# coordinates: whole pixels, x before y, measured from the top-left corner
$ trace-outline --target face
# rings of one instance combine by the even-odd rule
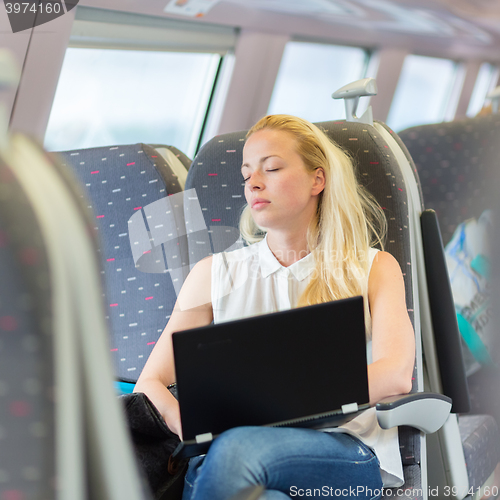
[[[295,138],[287,132],[264,129],[251,135],[246,142],[243,151],[243,157],[242,174],[245,181],[245,195],[247,202],[251,208],[252,216],[258,225],[267,229],[306,229],[316,210],[319,194],[324,188],[324,172],[321,168],[311,173],[307,171],[303,161],[295,147]]]

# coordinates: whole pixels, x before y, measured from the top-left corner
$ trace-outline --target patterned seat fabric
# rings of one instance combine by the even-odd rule
[[[451,122],[427,125],[406,129],[399,134],[414,160],[419,177],[425,206],[436,211],[444,245],[449,242],[457,226],[470,217],[478,218],[484,210],[496,206],[494,202],[495,171],[498,166],[497,150],[500,139],[500,114]],[[471,411],[476,413],[491,412],[498,420],[485,415],[461,415],[459,424],[470,486],[476,490],[490,475],[500,460],[499,449],[500,432],[498,426],[499,411],[498,401],[489,397],[495,391],[499,381],[498,373],[481,371],[469,378]]]
[[[215,137],[204,146],[193,161],[186,183],[186,190],[194,189],[208,232],[199,231],[188,240],[191,264],[212,252],[218,252],[230,247],[236,242],[237,232],[230,229],[238,227],[239,218],[246,201],[244,195],[244,183],[241,175],[242,153],[246,132],[242,131]],[[388,146],[379,136],[375,128],[361,124],[339,121],[318,123],[321,128],[354,158],[358,178],[376,198],[384,210],[388,223],[386,250],[393,254],[400,264],[405,278],[408,312],[413,323],[413,304],[410,253],[410,239],[408,227],[408,209],[406,188],[396,160],[392,155]],[[406,478],[405,488],[391,490],[391,496],[404,498],[404,489],[419,489],[421,484],[420,463],[420,434],[409,427],[400,427],[400,443]],[[190,213],[186,212],[186,223],[190,223]],[[414,376],[414,390],[416,390],[416,381]]]
[[[52,300],[48,264],[43,241],[33,209],[24,192],[9,168],[0,159],[0,440],[2,448],[0,455],[0,498],[13,499],[55,498],[55,438],[54,371],[52,325]]]
[[[467,381],[469,389],[471,406],[471,413],[476,414],[483,413],[495,416],[497,423],[500,417],[500,398],[492,397],[487,388],[497,388],[499,383],[498,372],[496,369],[488,370],[482,369],[467,378]]]
[[[151,351],[167,322],[176,300],[174,279],[183,280],[188,260],[185,238],[177,239],[169,245],[154,244],[148,221],[147,207],[153,203],[183,191],[183,181],[177,173],[179,168],[172,168],[168,160],[168,156],[145,144],[104,147],[58,153],[64,164],[71,165],[85,188],[93,210],[96,215],[96,225],[100,238],[107,307],[112,332],[111,347],[117,375],[123,381],[135,382],[139,375]],[[190,160],[174,147],[156,145],[179,159],[185,170],[189,169]],[[131,245],[147,245],[141,258],[134,259],[131,252]],[[129,234],[133,230],[143,236],[142,241],[130,241]],[[175,221],[178,227],[184,228],[184,221],[182,217]],[[131,225],[131,217],[138,212],[142,215]],[[183,213],[177,210],[176,216]],[[174,270],[170,275],[169,268]]]
[[[425,206],[436,211],[440,225],[444,246],[448,243],[458,224],[471,217],[477,218],[486,209],[492,207],[491,198],[494,194],[489,189],[494,171],[493,165],[498,155],[497,150],[500,139],[500,114],[451,122],[420,126],[407,129],[398,134],[408,149],[415,162],[420,179]]]
[[[463,446],[469,482],[470,491],[477,491],[479,487],[483,486],[485,482],[491,474],[495,467],[500,461],[500,435],[495,421],[493,417],[488,415],[470,415],[460,417],[459,424],[460,433]]]

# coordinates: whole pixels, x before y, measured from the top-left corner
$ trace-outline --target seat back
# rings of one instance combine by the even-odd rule
[[[55,419],[56,410],[53,396],[55,380],[54,355],[54,314],[48,257],[34,207],[13,172],[4,159],[0,157],[0,398],[0,435],[3,451],[0,455],[0,498],[56,498],[56,458],[53,452],[56,446]]]
[[[496,163],[500,138],[500,114],[490,115],[450,122],[413,127],[400,132],[399,136],[406,146],[414,160],[419,175],[426,208],[435,210],[438,218],[444,246],[449,242],[458,224],[471,217],[478,218],[485,209],[492,208],[495,194],[490,188],[495,171],[491,166]]]
[[[375,197],[384,210],[388,223],[388,234],[386,249],[394,255],[400,264],[404,275],[408,312],[414,326],[417,338],[418,351],[414,377],[414,391],[423,389],[423,384],[420,341],[420,328],[418,310],[418,295],[415,291],[417,279],[412,264],[412,242],[410,238],[408,193],[406,184],[399,167],[398,161],[377,129],[369,125],[343,121],[317,123],[329,136],[353,157],[358,179]],[[200,209],[196,214],[202,214],[207,232],[197,232],[190,244],[190,264],[213,252],[217,252],[243,244],[237,239],[239,218],[246,201],[244,195],[244,183],[241,175],[242,153],[246,131],[218,136],[205,144],[193,161],[186,183],[186,190],[194,190]],[[405,488],[420,488],[422,484],[422,457],[421,451],[423,438],[417,430],[401,426],[400,433],[401,452],[404,464]],[[404,489],[395,489],[391,492],[394,497],[403,496]],[[186,222],[190,223],[190,214],[186,212]]]
[[[493,207],[497,194],[494,187],[495,172],[497,168],[497,145],[500,139],[500,115],[489,115],[447,123],[434,124],[410,128],[400,133],[415,160],[416,166],[420,176],[426,208],[436,210],[444,246],[449,243],[455,231],[460,223],[464,233],[455,236],[453,246],[459,251],[451,250],[453,261],[459,264],[455,271],[460,276],[460,266],[467,266],[468,256],[459,249],[478,248],[488,248],[486,242],[482,243],[473,237],[465,239],[465,220],[472,218],[479,218],[483,211]],[[457,286],[468,286],[458,275],[454,282],[454,289],[457,305],[463,308],[484,299],[486,293],[482,284],[475,291],[480,293],[479,297],[474,297],[475,284],[471,283],[471,289],[458,290]],[[477,370],[480,366],[472,354],[475,344],[469,337],[471,330],[476,336],[475,320],[461,317],[462,329],[469,347],[463,350],[469,374]],[[484,335],[484,340],[479,339],[479,345],[490,343],[495,331],[489,331],[491,323],[478,335]],[[471,397],[476,409],[480,409],[480,397],[477,390],[472,392]],[[473,386],[477,386],[478,377],[468,377]],[[487,316],[483,314],[478,323],[489,320]],[[465,272],[471,276],[471,271]],[[484,358],[484,345],[482,353]]]
[[[18,374],[17,385],[25,395],[11,393],[15,398],[10,405],[11,419],[2,414],[2,426],[9,425],[5,430],[12,439],[9,460],[15,455],[19,474],[37,494],[22,496],[24,485],[13,483],[3,496],[7,498],[46,498],[83,500],[89,498],[126,499],[145,499],[150,498],[139,477],[123,413],[114,392],[111,360],[109,353],[109,335],[104,317],[100,268],[93,225],[93,218],[86,206],[83,193],[68,171],[56,163],[37,146],[22,136],[14,136],[3,153],[1,161],[2,191],[0,206],[0,222],[10,238],[3,240],[1,255],[2,285],[7,271],[17,293],[13,302],[3,301],[10,308],[2,319],[3,326],[12,330],[2,351],[11,358],[10,364],[1,365],[2,379]],[[18,431],[24,425],[24,436]]]
[[[99,231],[107,307],[106,316],[110,321],[112,340],[111,350],[118,378],[124,381],[135,383],[153,347],[167,323],[176,300],[178,289],[188,272],[187,262],[188,258],[185,238],[173,238],[169,241],[154,241],[153,235],[156,228],[149,225],[152,216],[148,207],[154,207],[156,202],[162,204],[169,196],[182,193],[190,162],[188,158],[175,148],[169,146],[137,144],[131,145],[95,148],[58,153],[65,165],[71,166],[83,186],[90,201],[89,206],[95,214],[95,226]],[[179,228],[184,228],[183,211],[175,210],[175,220],[169,224],[174,232]]]
[[[421,224],[430,309],[443,394],[453,399],[451,413],[466,413],[470,411],[470,402],[459,332],[444,250],[436,214],[433,210],[427,209],[421,214]]]
[[[399,133],[414,159],[421,182],[425,206],[436,211],[444,245],[449,242],[458,225],[472,217],[478,218],[484,210],[495,206],[495,173],[498,161],[496,152],[500,138],[500,115],[491,115],[453,122],[428,125],[411,128]],[[458,431],[444,428],[429,440],[435,457],[442,457],[443,464],[434,467],[433,471],[438,472],[433,480],[441,486],[447,484],[453,486],[456,477],[467,476],[469,485],[474,491],[481,486],[495,468],[500,458],[497,451],[500,435],[495,421],[490,417],[482,415],[477,417],[465,416],[460,417],[459,427],[466,459],[466,472],[461,472],[448,464],[448,460],[461,452],[454,444],[458,439]],[[437,351],[434,355],[430,352],[430,357],[436,357],[441,369],[442,387],[449,395],[449,388],[454,392],[454,411],[467,411],[470,405],[475,412],[491,411],[495,406],[488,395],[498,384],[498,376],[484,378],[479,374],[468,379],[471,398],[469,403],[460,348],[454,339],[455,351],[450,352],[450,340],[443,337],[442,333],[453,334],[452,330],[458,331],[454,306],[450,305],[450,313],[441,327],[434,327]],[[439,320],[445,308],[441,305],[432,314]],[[432,272],[430,280],[437,281],[436,271]],[[442,300],[444,294],[439,292],[434,299]],[[482,421],[478,428],[473,427],[478,418]],[[435,284],[443,293],[443,283]],[[482,466],[477,468],[476,462],[479,456]],[[447,274],[441,262],[442,275]],[[429,351],[434,350],[434,345],[429,345]],[[433,238],[438,241],[439,235],[435,234]]]
[[[414,316],[415,285],[411,267],[410,239],[408,222],[409,216],[406,187],[397,162],[385,143],[374,128],[367,125],[342,121],[317,123],[324,132],[353,158],[358,179],[375,197],[385,212],[388,224],[386,250],[395,256],[401,266],[405,282],[408,313],[412,322],[419,321]],[[220,252],[234,245],[244,244],[238,241],[237,230],[241,213],[246,203],[244,192],[244,183],[241,175],[242,151],[247,131],[242,131],[218,136],[206,143],[195,158],[186,183],[186,190],[194,189],[207,229],[207,239],[203,239],[203,234],[197,233],[197,246],[204,249],[199,252],[199,257],[194,253],[190,253],[190,266],[194,265],[199,259],[214,252]],[[191,222],[190,214],[186,214],[186,222]]]

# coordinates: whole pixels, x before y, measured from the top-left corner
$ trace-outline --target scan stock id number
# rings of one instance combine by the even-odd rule
[[[48,2],[18,2],[14,3],[5,3],[6,9],[8,14],[13,14],[27,13],[31,12],[34,13],[41,12],[39,13],[53,14],[51,13],[59,14],[61,11],[61,3],[55,2],[54,3]]]

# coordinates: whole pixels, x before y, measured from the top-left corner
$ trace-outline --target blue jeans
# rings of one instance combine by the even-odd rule
[[[243,489],[257,484],[264,485],[265,492],[261,499],[272,500],[311,496],[328,497],[344,500],[348,497],[358,499],[375,499],[380,497],[382,485],[378,460],[372,451],[356,438],[344,433],[325,433],[307,429],[291,428],[239,427],[224,432],[214,442],[207,455],[191,459],[185,480],[183,500],[227,500]]]

